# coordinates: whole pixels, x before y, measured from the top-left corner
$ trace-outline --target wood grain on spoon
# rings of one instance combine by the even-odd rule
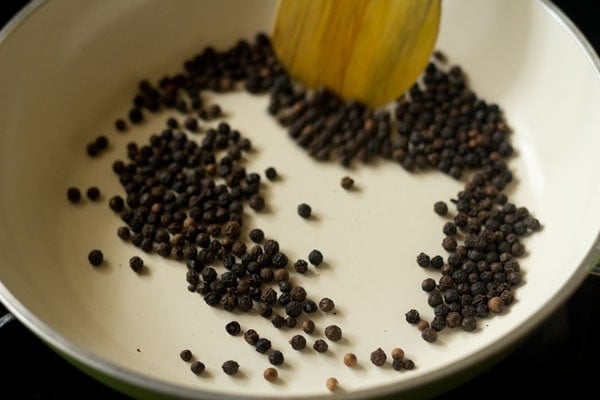
[[[441,0],[279,0],[272,35],[273,47],[279,59],[292,77],[311,88],[327,87],[345,99],[355,99],[373,107],[381,106],[395,99],[414,83],[427,64],[437,39],[440,18]]]

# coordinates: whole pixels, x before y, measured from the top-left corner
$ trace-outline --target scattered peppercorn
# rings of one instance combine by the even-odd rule
[[[265,176],[271,181],[277,180],[278,174],[275,168],[273,167],[268,167],[265,171]]]
[[[353,188],[354,184],[354,180],[351,178],[347,176],[344,176],[341,180],[341,185],[343,189],[349,190]]]
[[[328,343],[321,339],[317,339],[314,343],[313,345],[313,349],[320,353],[323,353],[327,351],[328,349]]]
[[[333,391],[337,390],[339,386],[339,382],[336,378],[332,377],[331,377],[326,380],[326,386],[329,391]]]
[[[340,327],[336,325],[330,325],[325,328],[325,329],[324,333],[327,338],[332,341],[339,341],[342,337],[342,331]]]
[[[400,348],[394,348],[391,353],[392,358],[395,359],[403,359],[405,355],[404,350],[403,350]]]
[[[202,362],[198,361],[194,361],[190,366],[191,371],[195,374],[198,375],[200,375],[205,370],[205,366]]]
[[[404,369],[404,361],[401,359],[403,358],[393,358],[392,363],[392,368],[397,371],[400,371]]]
[[[424,328],[421,333],[423,339],[428,342],[432,343],[436,341],[437,339],[437,332],[433,327],[429,326],[425,328]]]
[[[264,379],[269,382],[273,382],[277,380],[278,376],[278,373],[276,369],[271,367],[264,369],[263,375]]]
[[[335,304],[333,300],[327,297],[320,299],[318,306],[319,305],[320,310],[324,312],[329,312],[333,310],[335,308]]]
[[[230,321],[232,322],[227,323],[225,327],[227,333],[233,336],[238,335],[240,332],[241,328],[239,322],[235,321]]]
[[[190,361],[192,358],[192,353],[189,349],[185,349],[180,352],[180,358],[184,361]]]
[[[420,316],[419,312],[415,309],[412,309],[405,313],[405,315],[406,321],[409,323],[414,324],[418,323],[420,320]]]
[[[357,365],[357,358],[355,354],[353,353],[346,353],[344,356],[343,361],[345,365],[349,367],[353,367]]]
[[[422,331],[430,326],[428,321],[421,319],[417,324],[417,328],[421,331]]]
[[[284,361],[284,357],[282,352],[278,350],[273,350],[268,356],[269,362],[273,365],[281,365]]]
[[[144,263],[142,259],[138,256],[132,256],[129,261],[129,265],[132,270],[137,273],[141,272],[142,271],[144,267]]]
[[[308,258],[309,262],[313,265],[316,266],[320,265],[323,261],[323,254],[318,250],[314,249],[309,253]]]
[[[307,272],[308,268],[308,264],[305,260],[299,259],[294,264],[294,268],[296,271],[297,272],[303,274]]]
[[[315,328],[315,324],[312,320],[308,319],[302,323],[302,329],[305,333],[310,334],[311,334],[314,332]]]
[[[87,189],[86,194],[89,199],[93,201],[98,199],[100,196],[100,190],[96,187],[95,186]]]
[[[297,206],[297,211],[298,215],[305,219],[310,217],[312,212],[312,208],[307,204],[306,203],[302,203]]]
[[[370,356],[370,360],[374,365],[378,366],[382,366],[385,362],[387,358],[387,356],[382,348],[378,348],[372,352]]]
[[[249,238],[255,243],[259,243],[263,241],[264,237],[264,233],[261,229],[255,228],[257,229],[252,229],[249,233]]]
[[[228,375],[232,375],[236,374],[239,370],[239,365],[236,361],[232,360],[226,360],[222,365],[222,369],[224,373]]]
[[[418,254],[416,259],[417,263],[420,267],[426,268],[430,266],[430,257],[426,254],[422,252]]]
[[[434,203],[434,210],[436,214],[443,216],[447,214],[448,212],[448,207],[446,203],[442,201],[438,201]]]
[[[258,339],[259,341],[259,336],[257,332],[256,331],[252,329],[248,329],[244,334],[244,340],[249,344],[253,346],[257,345]]]
[[[69,187],[67,190],[67,197],[69,201],[73,203],[77,203],[79,202],[81,198],[81,194],[80,190],[76,187]]]
[[[263,338],[259,338],[256,343],[255,346],[256,351],[263,354],[267,352],[271,347],[271,341],[267,339]]]
[[[102,264],[104,259],[104,257],[102,251],[97,249],[94,249],[89,252],[88,256],[88,260],[92,266],[98,266]]]

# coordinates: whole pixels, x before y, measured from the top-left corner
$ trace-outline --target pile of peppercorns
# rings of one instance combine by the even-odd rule
[[[115,161],[112,168],[125,190],[125,196],[112,196],[108,204],[124,223],[116,235],[146,252],[186,263],[187,290],[200,294],[208,305],[246,312],[253,309],[277,328],[295,328],[301,315],[333,310],[333,300],[312,301],[304,288],[289,281],[288,258],[280,249],[279,243],[257,228],[249,230],[248,240],[241,236],[245,205],[259,213],[266,205],[261,193],[261,175],[244,168],[244,153],[251,152],[253,144],[225,121],[208,130],[201,125],[223,116],[219,104],[204,104],[201,94],[203,90],[230,92],[242,85],[249,93],[270,93],[268,112],[284,126],[293,139],[318,161],[335,160],[346,166],[380,157],[399,163],[407,172],[435,168],[459,180],[467,169],[476,171],[453,200],[457,212],[444,225],[442,246],[449,254],[446,260],[441,256],[417,255],[417,265],[442,272],[438,282],[429,277],[421,283],[435,316],[430,322],[424,320],[414,308],[405,314],[407,322],[417,324],[425,341],[434,342],[442,328],[459,326],[468,331],[476,330],[478,319],[499,312],[513,301],[513,289],[521,283],[520,268],[516,258],[526,253],[521,238],[541,226],[526,208],[513,205],[502,192],[513,177],[504,159],[512,154],[508,128],[497,105],[487,103],[471,92],[459,67],[444,68],[446,58],[437,51],[418,82],[396,102],[393,114],[384,109],[372,110],[355,101],[343,101],[326,89],[309,91],[294,82],[277,61],[267,36],[259,33],[254,44],[241,40],[229,50],[220,52],[210,47],[184,63],[184,72],[160,79],[157,86],[142,80],[126,118],[115,120],[116,131],[123,132],[144,120],[146,114],[173,108],[184,115],[183,122],[169,117],[164,130],[151,136],[148,144],[140,146],[132,142],[127,145],[127,161]],[[284,362],[283,352],[271,349],[270,341],[249,328],[242,337],[260,353],[266,353],[274,367]],[[394,370],[411,370],[415,365],[400,348],[391,351]],[[102,136],[85,148],[92,158],[108,147],[108,141]],[[370,354],[372,364],[382,366],[388,357],[380,347]],[[342,329],[332,324],[323,331],[328,340],[340,340]],[[300,333],[289,340],[292,349],[301,350],[308,344]],[[240,364],[230,359],[221,366],[226,374],[236,374]],[[449,218],[448,205],[441,200],[434,205],[434,212]],[[323,254],[315,249],[307,257],[314,267],[323,262]],[[300,217],[310,219],[312,208],[303,202],[296,209]],[[301,258],[292,265],[296,272],[303,275],[310,265]],[[311,347],[318,352],[327,352],[328,343],[318,338]],[[308,318],[300,324],[302,331],[312,334],[316,325]],[[228,333],[236,336],[242,329],[234,320],[225,327]],[[204,371],[205,365],[196,359],[189,368],[198,375]],[[268,167],[264,174],[270,182],[278,179],[276,168]],[[277,380],[277,370],[269,368],[263,372],[267,381]],[[356,365],[356,356],[350,352],[343,358],[347,367]],[[343,189],[351,190],[355,182],[347,176],[340,181]],[[136,272],[143,268],[143,262],[138,256],[129,263]],[[89,262],[99,266],[102,253],[96,249]],[[339,382],[333,377],[327,380],[327,387],[335,391]],[[192,361],[192,353],[188,349],[181,352],[182,360]],[[77,195],[72,188],[68,195],[71,200]]]

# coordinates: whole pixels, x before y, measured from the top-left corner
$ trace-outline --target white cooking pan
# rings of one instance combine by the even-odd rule
[[[343,327],[345,340],[330,346],[328,354],[293,351],[287,342],[293,331],[275,329],[268,320],[252,314],[233,314],[206,305],[201,297],[186,290],[184,264],[145,254],[115,236],[121,221],[107,206],[109,196],[124,193],[110,167],[114,160],[125,158],[125,144],[131,141],[142,143],[163,126],[168,114],[161,114],[125,134],[116,133],[112,123],[127,112],[139,81],[177,72],[185,60],[209,45],[223,49],[271,27],[274,1],[256,1],[64,0],[32,3],[0,33],[0,299],[21,322],[67,358],[106,383],[140,397],[159,396],[193,398],[318,398],[327,394],[337,398],[376,397],[394,393],[424,397],[468,377],[507,352],[573,293],[588,273],[597,253],[600,219],[597,150],[600,146],[600,62],[578,30],[549,2],[513,0],[445,0],[438,48],[463,67],[474,90],[486,100],[500,104],[513,131],[512,141],[517,153],[509,161],[516,178],[507,192],[511,201],[527,207],[543,224],[542,231],[524,240],[529,251],[521,262],[525,281],[515,292],[515,302],[505,313],[483,320],[475,333],[445,329],[435,344],[425,343],[416,327],[405,323],[404,312],[417,307],[428,320],[433,314],[419,283],[427,276],[437,277],[415,266],[418,252],[440,253],[442,219],[431,211],[434,201],[452,199],[464,184],[439,173],[409,174],[392,162],[346,170],[335,164],[317,163],[289,139],[285,131],[265,111],[268,98],[240,93],[205,96],[217,100],[227,112],[226,121],[252,139],[256,149],[248,161],[248,170],[261,173],[272,164],[280,172],[281,180],[264,185],[269,211],[260,215],[247,210],[246,227],[259,227],[279,242],[292,261],[317,248],[324,253],[327,264],[304,277],[293,276],[316,299],[326,296],[336,299],[337,314],[316,314],[318,333],[308,339],[310,344],[330,322]],[[262,372],[270,363],[240,338],[227,335],[223,326],[232,319],[267,336],[287,357],[276,384],[263,380]],[[373,366],[367,358],[375,348],[402,347],[418,367],[405,373]],[[103,201],[70,205],[65,196],[67,186],[100,187]],[[90,160],[84,146],[100,134],[108,135],[111,147],[100,158]],[[186,347],[208,366],[204,374],[196,377],[178,355]],[[137,276],[126,264],[132,255],[143,256],[148,273]],[[312,205],[316,218],[307,222],[296,215],[296,205],[303,201]],[[86,258],[92,248],[104,249],[104,266],[92,268]],[[339,187],[339,178],[350,173],[360,189],[349,194]],[[226,359],[238,360],[241,372],[233,378],[220,370]],[[349,369],[340,362],[345,352],[355,352],[360,368]],[[332,375],[340,381],[340,390],[329,394],[324,381]]]

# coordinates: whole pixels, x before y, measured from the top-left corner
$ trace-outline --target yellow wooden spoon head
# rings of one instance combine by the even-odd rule
[[[291,76],[310,88],[326,87],[346,100],[355,99],[374,108],[383,105],[398,97],[414,83],[427,64],[437,39],[440,18],[441,0],[279,0],[272,35],[272,42],[276,55]]]

